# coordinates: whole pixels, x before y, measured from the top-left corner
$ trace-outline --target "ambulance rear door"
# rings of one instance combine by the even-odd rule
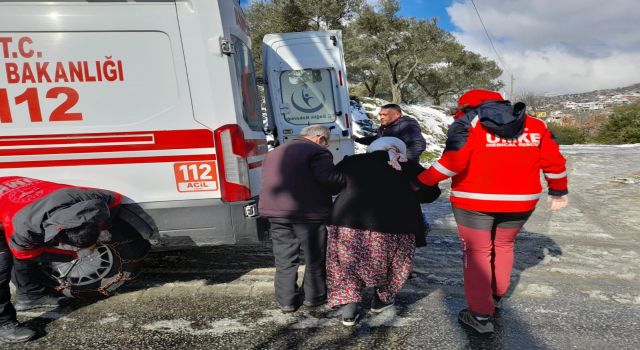
[[[336,162],[340,161],[343,157],[354,153],[354,149],[349,126],[349,99],[341,37],[341,32],[337,31],[322,32],[283,33],[266,35],[263,40],[263,65],[266,84],[265,91],[269,121],[278,143],[285,143],[297,136],[304,127],[311,124],[320,124],[331,128],[330,148]]]

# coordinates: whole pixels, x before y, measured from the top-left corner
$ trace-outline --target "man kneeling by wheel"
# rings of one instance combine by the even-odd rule
[[[32,272],[38,261],[71,261],[89,255],[95,248],[101,231],[106,228],[120,205],[122,196],[115,192],[105,190],[79,187],[49,182],[30,178],[13,176],[14,177],[0,177],[0,221],[7,240],[0,240],[0,341],[16,343],[31,340],[35,335],[34,331],[19,324],[16,318],[16,309],[20,311],[38,308],[60,306],[67,298],[51,296],[47,293],[44,285],[35,279]],[[17,291],[15,307],[11,304],[9,283],[12,276]],[[68,250],[56,248],[60,244],[72,246],[80,250]]]

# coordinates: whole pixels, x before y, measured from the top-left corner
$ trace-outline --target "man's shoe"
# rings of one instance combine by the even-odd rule
[[[70,299],[66,297],[58,297],[47,295],[31,300],[20,300],[19,298],[14,306],[17,311],[23,311],[40,308],[55,308],[66,304]]]
[[[395,302],[393,299],[386,303],[382,302],[377,296],[374,292],[374,296],[372,301],[371,308],[370,310],[375,313],[379,313],[383,312],[383,311],[393,307]]]
[[[327,299],[323,299],[323,300],[316,302],[309,301],[305,300],[303,303],[304,306],[311,308],[317,307],[323,305],[324,305],[327,303]]]
[[[288,313],[292,313],[296,311],[299,308],[294,305],[280,305],[281,312],[286,314]]]
[[[7,343],[17,343],[24,342],[28,341],[32,339],[36,336],[36,332],[28,328],[21,325],[17,322],[13,321],[0,326],[0,341]]]
[[[475,315],[468,309],[465,309],[460,312],[458,316],[458,320],[464,324],[472,328],[478,332],[482,334],[494,332],[494,326],[490,318],[486,317],[486,318]]]
[[[499,310],[503,307],[503,303],[504,297],[497,296],[493,296],[494,304],[494,308],[498,310]]]
[[[357,303],[348,303],[350,304],[345,304],[342,308],[342,324],[346,326],[354,326],[357,321],[359,317],[360,316],[358,312]]]

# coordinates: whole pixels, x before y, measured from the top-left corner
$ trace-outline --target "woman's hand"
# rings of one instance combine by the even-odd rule
[[[567,206],[568,204],[568,198],[565,194],[564,196],[550,196],[548,197],[548,201],[550,204],[550,210],[554,211],[557,210],[561,209]]]

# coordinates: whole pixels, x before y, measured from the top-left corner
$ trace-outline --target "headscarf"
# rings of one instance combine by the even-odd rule
[[[387,151],[389,156],[389,160],[388,164],[392,166],[396,170],[400,171],[402,168],[400,162],[407,162],[406,151],[406,146],[404,142],[398,138],[394,137],[380,137],[370,144],[367,148],[367,152],[370,153],[377,151]]]

